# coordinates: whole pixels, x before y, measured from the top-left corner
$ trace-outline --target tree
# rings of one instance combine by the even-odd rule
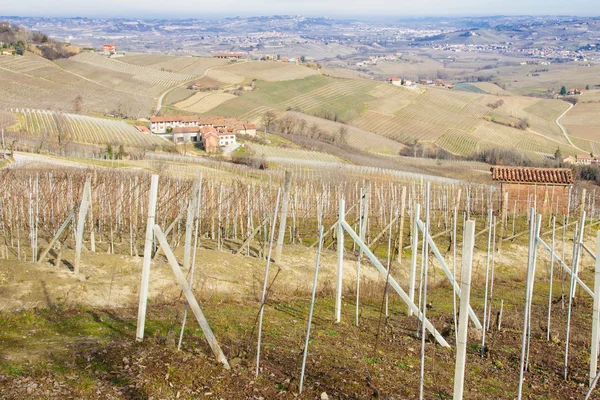
[[[297,131],[299,135],[304,135],[306,128],[307,123],[305,119],[301,118],[298,121],[297,127]]]
[[[274,111],[268,111],[262,115],[262,122],[264,127],[265,133],[265,139],[266,141],[266,136],[271,126],[277,117]]]
[[[319,131],[320,131],[319,127],[317,123],[313,123],[309,128],[309,136],[312,138],[318,137],[319,135]]]
[[[590,86],[588,83],[586,86],[586,90],[590,90]]]
[[[300,57],[300,61],[301,63],[305,63],[306,59],[304,55],[301,55]]]
[[[78,95],[73,101],[73,107],[74,111],[76,114],[80,114],[83,110],[83,97],[80,95]]]
[[[556,161],[557,160],[561,160],[563,156],[561,151],[558,147],[554,155]]]
[[[340,143],[345,144],[347,144],[348,132],[347,126],[341,125],[338,131],[339,135]]]
[[[21,55],[21,57],[24,53],[24,46],[21,44],[17,44],[15,48],[15,51],[17,55]]]
[[[565,96],[567,93],[566,87],[564,86],[562,86],[560,90],[560,94],[561,96]]]

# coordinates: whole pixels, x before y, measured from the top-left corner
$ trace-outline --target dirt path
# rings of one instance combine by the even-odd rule
[[[569,108],[559,116],[556,120],[556,124],[558,125],[566,139],[569,144],[573,147],[584,153],[586,153],[586,151],[580,148],[574,144],[571,140],[565,127],[561,124],[560,120],[573,108],[573,104],[569,104]]]

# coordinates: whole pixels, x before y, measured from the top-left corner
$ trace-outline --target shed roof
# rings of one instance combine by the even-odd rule
[[[558,185],[568,185],[573,183],[574,181],[572,170],[568,168],[544,168],[524,167],[502,166],[491,166],[492,178],[495,181],[514,183],[553,184]]]

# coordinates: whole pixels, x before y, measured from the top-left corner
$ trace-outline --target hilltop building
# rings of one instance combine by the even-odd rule
[[[104,53],[116,53],[117,51],[117,45],[115,44],[104,44],[102,48]]]
[[[243,55],[242,53],[215,53],[211,55],[214,57],[212,58],[227,59],[241,59]]]
[[[508,193],[508,208],[511,210],[515,209],[519,212],[526,212],[531,207],[535,207],[543,213],[552,212],[566,212],[568,206],[569,192],[574,180],[573,173],[570,168],[546,168],[499,166],[491,166],[492,181],[500,183],[500,188],[502,193]],[[504,194],[501,197],[504,202]]]

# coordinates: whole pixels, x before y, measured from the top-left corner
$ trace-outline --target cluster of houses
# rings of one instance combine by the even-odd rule
[[[450,89],[454,89],[454,85],[450,84],[446,84],[443,80],[439,79],[434,80],[428,79],[421,79],[417,82],[411,80],[405,79],[407,80],[397,77],[393,77],[386,80],[393,85],[398,86],[402,86],[410,88],[415,88],[417,83],[423,86],[433,86],[442,87]]]
[[[600,165],[600,159],[592,155],[588,154],[578,154],[575,156],[568,156],[562,157],[561,161],[563,164],[576,165]]]
[[[567,95],[571,96],[572,95],[580,95],[585,93],[586,91],[586,89],[582,88],[572,88],[567,90]]]
[[[395,61],[399,59],[402,55],[402,53],[398,52],[396,52],[398,53],[381,56],[370,56],[368,60],[365,60],[357,62],[354,64],[358,67],[363,67],[369,65],[376,65],[380,62],[391,61]]]
[[[211,117],[185,116],[153,116],[150,120],[150,131],[155,134],[159,135],[172,140],[177,144],[182,144],[189,143],[198,144],[208,152],[214,152],[224,147],[230,146],[235,144],[237,135],[243,135],[256,136],[256,125],[252,124],[248,124],[236,118],[228,118],[219,116]]]

